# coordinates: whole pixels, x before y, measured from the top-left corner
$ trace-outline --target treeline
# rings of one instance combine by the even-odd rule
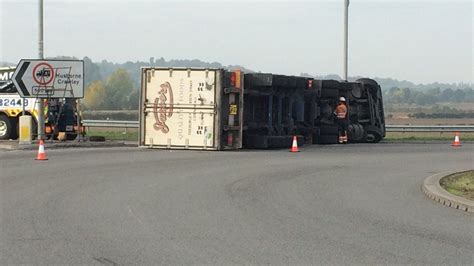
[[[139,92],[140,84],[140,70],[142,66],[165,67],[191,67],[214,68],[239,69],[249,72],[251,71],[239,65],[231,65],[225,66],[217,62],[209,63],[198,60],[173,60],[167,61],[162,57],[158,59],[151,57],[148,62],[143,62],[139,61],[133,62],[127,62],[122,64],[110,62],[106,60],[99,62],[93,62],[89,57],[84,57],[85,73],[85,86],[86,86],[84,103],[86,108],[90,110],[115,110],[122,109],[131,110],[138,109]]]
[[[435,88],[429,89],[425,91],[416,90],[408,88],[400,88],[394,87],[390,89],[383,92],[384,102],[388,103],[407,104],[413,104],[422,106],[435,104],[441,102],[464,103],[474,103],[474,91],[472,87],[468,87],[461,89],[454,89],[448,88],[441,90],[439,87]]]
[[[470,119],[474,118],[474,111],[470,110],[471,111],[465,110],[461,110],[454,108],[453,108],[446,106],[442,106],[436,105],[430,109],[429,112],[418,112],[410,113],[408,116],[412,118],[417,118],[421,119],[428,118],[437,118],[458,119]]]
[[[139,91],[140,90],[136,89],[130,76],[125,69],[118,69],[110,75],[105,81],[101,80],[95,80],[86,88],[83,102],[86,109],[97,110],[114,110],[125,109],[129,110],[138,109]]]
[[[140,68],[144,66],[167,67],[196,67],[213,68],[240,69],[245,72],[255,72],[239,65],[230,65],[226,66],[216,62],[210,63],[195,59],[193,60],[166,60],[162,57],[156,59],[152,56],[147,62],[141,61],[119,63],[115,63],[104,60],[94,63],[90,57],[84,57],[85,73],[85,97],[84,101],[85,107],[90,110],[133,110],[138,109],[138,100],[140,84]],[[384,95],[384,102],[389,103],[414,104],[423,106],[433,104],[439,102],[474,102],[474,95],[471,84],[458,83],[454,84],[433,83],[429,84],[417,84],[407,81],[401,81],[389,78],[373,78],[381,85]],[[321,79],[342,79],[337,75],[315,76],[305,73],[301,73],[301,76],[313,77]],[[60,56],[49,59],[79,59],[72,57]],[[353,81],[362,77],[349,77],[349,80]],[[14,64],[0,63],[6,66],[11,66]]]
[[[88,57],[84,57],[85,73],[86,81],[85,79],[86,87],[96,80],[103,80],[111,75],[118,69],[125,69],[130,76],[135,87],[139,88],[140,78],[140,68],[144,66],[161,67],[195,67],[210,68],[239,69],[246,72],[252,72],[252,71],[241,66],[237,65],[222,65],[221,63],[215,62],[210,63],[195,59],[191,60],[175,60],[175,59],[167,61],[163,57],[156,59],[152,56],[148,62],[140,61],[133,62],[129,61],[124,63],[115,63],[104,60],[98,62],[94,62]]]

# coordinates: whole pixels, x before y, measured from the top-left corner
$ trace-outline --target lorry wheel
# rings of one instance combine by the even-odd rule
[[[66,140],[75,140],[77,136],[77,134],[66,134]]]
[[[19,122],[18,118],[10,118],[11,130],[10,135],[10,139],[17,139],[19,136]]]
[[[321,93],[321,98],[337,98],[339,95],[339,91],[338,89],[328,88],[324,88],[323,86]]]
[[[375,80],[367,78],[362,78],[355,81],[357,82],[369,85],[376,87],[380,86],[379,85]]]
[[[315,139],[317,140],[312,140],[315,142],[319,144],[337,144],[338,142],[338,135],[320,135],[320,136]]]
[[[5,139],[10,139],[13,129],[11,121],[8,117],[4,115],[0,115],[0,139],[7,140]]]
[[[358,99],[362,97],[362,88],[358,86],[354,86],[352,89],[351,93],[353,97]]]
[[[339,134],[337,126],[321,126],[320,129],[320,135],[337,135]]]
[[[366,142],[373,143],[377,143],[381,141],[382,139],[383,138],[381,129],[377,127],[373,126],[369,126],[365,127],[366,134],[365,139],[366,137]]]
[[[365,84],[364,85],[370,93],[375,94],[376,94],[379,89],[380,86],[379,85],[377,82],[371,79],[365,78],[361,78],[363,79],[359,79],[355,82],[359,82],[363,84]]]
[[[104,142],[106,140],[104,136],[90,136],[89,139],[89,141],[94,142]]]
[[[338,89],[340,86],[340,82],[336,80],[322,80],[322,85],[323,91],[325,88],[329,88]]]
[[[349,125],[348,136],[350,141],[353,142],[362,142],[366,139],[365,132],[364,128],[359,124],[351,124]]]

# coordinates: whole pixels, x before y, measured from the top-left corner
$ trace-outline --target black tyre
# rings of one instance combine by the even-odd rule
[[[105,141],[105,137],[103,136],[90,136],[89,139],[89,141],[94,142],[101,142]]]
[[[77,134],[73,133],[68,133],[70,134],[66,134],[66,139],[69,140],[75,140],[77,138]]]
[[[19,122],[18,118],[10,118],[11,130],[10,135],[10,139],[17,139],[19,136]]]
[[[365,134],[366,142],[373,143],[377,143],[381,141],[383,137],[383,135],[381,129],[377,127],[373,126],[367,126],[366,128],[365,126],[366,136]]]
[[[380,88],[379,84],[375,81],[371,79],[365,78],[361,78],[363,79],[359,79],[355,82],[359,82],[362,83],[367,90],[372,94],[377,94],[377,93],[380,89]]]
[[[321,93],[321,97],[324,98],[337,98],[339,95],[339,91],[338,89],[328,88],[324,88],[323,86]]]
[[[367,78],[362,78],[355,81],[361,83],[368,85],[375,86],[373,87],[378,87],[379,85],[375,80]]]
[[[352,142],[356,143],[358,142],[362,142],[366,140],[366,133],[362,125],[358,124],[350,124],[349,126],[348,135],[349,141]]]
[[[323,90],[326,88],[338,89],[340,86],[340,82],[336,80],[322,80],[322,86]]]
[[[315,139],[317,140],[312,140],[316,143],[321,144],[337,144],[338,142],[338,135],[320,135],[320,136]]]
[[[359,99],[357,98],[361,98],[363,94],[362,93],[362,89],[360,85],[355,85],[352,89],[351,93],[353,97]]]
[[[0,115],[0,139],[7,140],[5,139],[10,139],[13,129],[11,121],[8,117],[4,115]]]
[[[320,135],[337,135],[339,134],[337,126],[321,126],[320,129]]]
[[[320,116],[325,118],[330,119],[333,114],[333,108],[328,104],[322,104],[320,108]]]
[[[244,138],[244,146],[245,148],[254,149],[267,149],[268,147],[268,140],[266,136],[256,135],[245,135]]]

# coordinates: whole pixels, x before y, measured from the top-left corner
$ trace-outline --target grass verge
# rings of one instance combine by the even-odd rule
[[[456,173],[445,177],[440,180],[440,185],[449,192],[454,195],[463,197],[470,200],[474,200],[474,170],[470,170],[464,172]]]
[[[106,140],[113,140],[134,141],[138,141],[138,130],[134,129],[130,129],[126,130],[122,129],[118,129],[114,130],[115,129],[102,130],[98,129],[100,130],[91,130],[87,131],[87,136],[101,136],[105,137]]]
[[[387,132],[384,141],[401,141],[399,140],[407,141],[432,141],[436,140],[447,141],[454,141],[454,133],[445,132],[441,133],[431,132],[408,132],[404,133],[400,132]],[[474,133],[468,132],[466,133],[462,131],[459,135],[461,143],[464,141],[474,141]]]
[[[448,133],[446,132],[442,133],[420,132],[409,132],[405,133],[397,132],[387,132],[387,136],[383,139],[386,141],[436,141],[434,140],[451,142],[455,139],[453,133]],[[115,129],[113,128],[103,129],[99,128],[95,128],[87,131],[87,136],[102,136],[109,140],[125,140],[134,141],[138,140],[138,129],[127,129],[127,130],[119,128]],[[460,133],[460,137],[461,143],[464,141],[474,141],[474,133]]]

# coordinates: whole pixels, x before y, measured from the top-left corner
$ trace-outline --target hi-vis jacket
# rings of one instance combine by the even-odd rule
[[[341,103],[336,107],[335,111],[336,117],[339,119],[343,119],[347,118],[347,106],[345,104]]]

